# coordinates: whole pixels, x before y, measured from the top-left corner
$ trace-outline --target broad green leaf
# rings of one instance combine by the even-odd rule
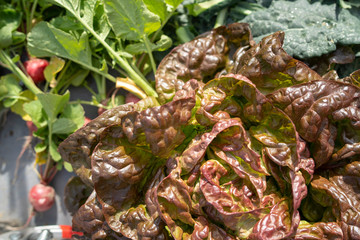
[[[21,58],[19,54],[17,54],[11,59],[13,63],[16,63],[21,60],[19,59]]]
[[[49,0],[49,2],[60,6],[66,9],[71,12],[77,13],[78,10],[80,6],[80,1],[76,0]]]
[[[88,37],[86,33],[81,34],[79,39],[75,38],[72,34],[68,33],[56,28],[52,25],[45,22],[41,22],[36,25],[28,35],[28,49],[31,54],[38,57],[48,57],[55,56],[71,60],[77,63],[90,66],[92,65],[91,56],[91,52],[88,41]]]
[[[39,100],[35,100],[28,103],[24,103],[23,108],[26,113],[31,117],[31,119],[33,122],[38,128],[39,129],[45,126],[46,126],[47,122],[43,112],[43,108],[41,103]]]
[[[80,19],[86,23],[89,27],[94,29],[102,39],[105,39],[109,33],[111,28],[108,23],[107,19],[102,2],[98,0],[83,0],[79,1],[65,0],[53,0],[49,1],[55,4],[65,8],[70,12],[72,16],[65,16],[56,18],[50,22],[55,25],[54,26],[67,32],[81,29],[85,28],[73,17]]]
[[[163,21],[166,19],[167,15],[167,8],[166,4],[164,0],[144,0],[145,5],[146,5],[149,10],[150,11],[155,14],[159,16],[162,22]]]
[[[44,152],[46,150],[47,146],[44,142],[40,142],[36,144],[34,148],[35,152],[38,153]]]
[[[81,104],[67,104],[65,108],[61,116],[61,117],[65,118],[70,119],[75,123],[77,129],[83,126],[84,122],[84,115],[85,113],[83,108]]]
[[[60,95],[49,93],[43,93],[37,94],[37,96],[43,108],[49,119],[50,120],[54,120],[58,114],[62,111],[66,104],[68,103],[70,95],[69,91],[67,91],[64,95]]]
[[[63,31],[68,33],[71,31],[80,31],[84,29],[84,27],[72,16],[64,15],[66,16],[62,16],[54,18],[50,21],[50,24],[54,26],[56,28],[63,30]]]
[[[53,124],[52,134],[68,134],[72,133],[77,130],[77,126],[73,120],[66,118],[57,118]]]
[[[101,39],[105,40],[110,32],[111,28],[108,21],[103,4],[97,4],[93,21],[93,27],[95,31],[96,32],[97,32]]]
[[[80,17],[90,26],[93,27],[93,21],[95,13],[95,8],[97,4],[100,1],[96,0],[85,0],[81,1],[78,2],[81,2],[80,7],[81,5],[80,13],[81,13]]]
[[[25,90],[18,95],[21,97],[23,97],[29,99],[29,101],[25,101],[24,99],[20,99],[12,106],[11,107],[11,111],[21,116],[24,121],[32,121],[32,119],[29,114],[25,112],[23,105],[26,103],[27,103],[32,100],[35,100],[36,96],[29,90]]]
[[[152,51],[164,51],[170,48],[172,44],[172,42],[171,38],[165,35],[162,35],[160,39],[155,43],[151,43],[151,47],[150,45]],[[136,55],[134,54],[146,53],[147,51],[145,44],[143,42],[139,42],[139,43],[130,44],[126,46],[125,50],[130,53]]]
[[[69,11],[72,15],[80,17],[83,20],[90,26],[92,27],[92,23],[93,19],[95,6],[98,1],[99,0],[50,0],[48,1],[52,3],[62,7]]]
[[[166,3],[175,8],[176,8],[184,1],[182,0],[165,0]]]
[[[63,59],[53,56],[50,61],[49,65],[45,68],[44,73],[45,79],[50,83],[52,87],[55,87],[56,83],[56,79],[55,78],[56,74],[62,70],[65,64],[65,62]]]
[[[15,104],[18,100],[16,97],[20,94],[21,90],[21,88],[14,74],[8,74],[0,78],[0,101],[3,101],[4,106],[6,107],[10,107]]]
[[[19,44],[25,41],[26,39],[26,35],[24,33],[16,31],[15,30],[12,34],[12,44],[15,45]]]
[[[129,40],[137,40],[159,29],[161,25],[159,16],[156,15],[148,10],[142,0],[135,0],[131,1],[125,0],[105,0],[105,10],[107,14],[110,24],[115,34],[119,37]]]
[[[13,42],[12,32],[17,29],[20,24],[21,18],[21,14],[15,10],[11,8],[3,8],[1,9],[0,10],[0,48],[5,48],[10,46]]]
[[[67,162],[64,161],[63,165],[64,165],[65,170],[67,170],[69,172],[73,172],[73,169],[71,164]]]
[[[57,162],[61,160],[61,156],[58,151],[57,148],[59,147],[53,142],[51,142],[49,146],[49,150],[50,154],[53,159],[53,160]]]

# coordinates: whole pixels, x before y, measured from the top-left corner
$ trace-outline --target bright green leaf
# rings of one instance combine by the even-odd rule
[[[92,66],[91,53],[88,41],[88,36],[85,32],[81,35],[79,39],[75,38],[72,34],[68,33],[56,28],[50,24],[45,22],[41,22],[36,25],[28,35],[28,49],[31,54],[38,57],[48,57],[55,56],[71,60],[77,63],[84,65]]]
[[[16,31],[15,30],[12,34],[12,44],[15,45],[19,44],[25,41],[26,37],[26,35],[24,33]]]
[[[27,103],[32,100],[35,100],[36,96],[30,90],[26,90],[22,92],[21,92],[19,96],[25,98],[29,99],[29,101],[27,101],[24,99],[20,99],[12,106],[11,107],[11,111],[21,116],[24,121],[32,121],[32,120],[29,114],[25,112],[24,108],[23,107],[24,104]]]
[[[166,19],[167,15],[167,8],[166,4],[164,0],[144,0],[145,5],[146,5],[149,10],[150,11],[155,14],[159,16],[162,21],[163,21]]]
[[[164,51],[168,49],[172,46],[172,42],[171,38],[165,35],[162,35],[160,39],[155,43],[151,43],[151,47],[150,45],[152,51]],[[147,51],[145,44],[142,42],[138,43],[136,43],[127,45],[125,49],[128,52],[135,55],[138,54],[142,53],[146,53]]]
[[[17,54],[11,59],[13,63],[17,63],[20,59],[21,58],[19,54]]]
[[[67,162],[63,161],[65,162],[62,164],[64,164],[64,168],[69,172],[73,172],[73,169],[71,164]]]
[[[80,31],[84,29],[84,28],[74,17],[65,15],[66,16],[62,16],[54,18],[50,21],[50,24],[54,26],[56,28],[63,30],[63,31],[68,33],[71,31]]]
[[[35,100],[28,103],[24,103],[23,105],[23,109],[31,118],[31,119],[35,125],[39,128],[46,126],[47,122],[44,115],[43,111],[42,111],[43,109],[42,105],[39,100]]]
[[[85,112],[81,104],[68,104],[64,109],[63,113],[62,113],[61,117],[71,119],[76,126],[76,130],[77,129],[83,126],[84,122],[84,116]]]
[[[49,150],[50,154],[53,159],[53,160],[57,162],[61,160],[61,156],[58,151],[57,148],[59,147],[53,142],[51,142],[49,148]]]
[[[166,3],[175,8],[176,8],[184,1],[182,0],[165,0]]]
[[[71,119],[65,118],[57,118],[53,124],[52,133],[55,134],[69,134],[75,132],[77,129],[77,125]]]
[[[108,21],[103,4],[98,4],[96,7],[93,22],[93,27],[95,31],[95,33],[96,31],[102,40],[106,39],[106,38],[110,32],[111,28],[108,22]]]
[[[147,34],[150,34],[160,28],[160,18],[156,15],[148,10],[142,0],[135,0],[131,1],[125,0],[105,0],[105,10],[107,14],[110,24],[115,34],[119,37],[130,40],[137,40],[141,38]]]
[[[10,107],[14,104],[15,104],[17,100],[16,97],[20,94],[21,90],[21,88],[15,75],[11,74],[3,75],[0,79],[0,101],[3,101],[4,106],[6,107]]]
[[[50,61],[49,65],[45,68],[44,73],[45,78],[52,86],[53,88],[56,83],[56,79],[55,78],[56,74],[62,70],[65,64],[65,62],[63,59],[53,56]]]
[[[5,48],[10,46],[13,42],[12,32],[17,29],[20,24],[21,18],[21,14],[15,10],[11,8],[2,8],[4,9],[0,9],[0,48]]]
[[[43,108],[49,119],[50,120],[52,120],[56,118],[57,114],[59,114],[63,109],[68,102],[69,101],[70,93],[67,91],[64,95],[60,95],[49,93],[43,93],[37,94],[37,96]]]
[[[40,142],[36,144],[34,148],[35,152],[37,153],[44,152],[46,150],[47,146],[44,142]]]

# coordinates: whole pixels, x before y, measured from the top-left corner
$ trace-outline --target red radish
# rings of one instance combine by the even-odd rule
[[[90,121],[91,123],[92,119],[85,117],[84,121],[84,125],[82,126],[86,126]]]
[[[24,63],[24,66],[26,70],[29,75],[33,80],[35,84],[37,84],[44,81],[45,79],[44,74],[44,70],[49,63],[47,60],[43,59],[34,58],[29,60]]]
[[[49,210],[53,205],[55,201],[55,191],[53,187],[49,186],[40,183],[33,186],[29,193],[29,200],[31,204],[37,212],[43,212]]]
[[[136,103],[141,100],[135,95],[131,93],[127,93],[125,97],[125,103]]]
[[[31,136],[33,132],[37,131],[37,128],[35,124],[31,121],[26,121],[26,124],[29,130],[30,134],[29,135]]]

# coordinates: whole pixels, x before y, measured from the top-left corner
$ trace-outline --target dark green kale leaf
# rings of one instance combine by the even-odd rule
[[[302,59],[323,55],[335,51],[337,45],[345,45],[360,44],[360,34],[358,27],[360,23],[359,14],[354,10],[350,11],[346,9],[336,9],[336,3],[330,4],[323,4],[319,1],[312,4],[305,0],[299,0],[295,1],[273,1],[272,5],[266,9],[252,13],[240,21],[249,23],[255,40],[259,40],[269,34],[279,31],[284,31],[286,35],[284,45],[284,49],[292,56]]]

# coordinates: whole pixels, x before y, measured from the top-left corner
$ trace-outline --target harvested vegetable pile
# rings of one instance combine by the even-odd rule
[[[84,184],[75,180],[68,188],[90,189],[90,196],[69,194],[66,201],[68,206],[80,206],[79,200],[86,201],[80,208],[74,208],[73,227],[94,239],[282,239],[360,239],[360,163],[358,159],[360,139],[360,75],[358,71],[341,80],[333,73],[322,77],[302,62],[291,57],[282,48],[284,33],[278,32],[264,38],[257,44],[253,41],[248,24],[236,23],[224,27],[220,27],[174,49],[161,61],[156,74],[156,88],[161,106],[151,97],[132,103],[119,106],[107,111],[77,131],[60,144],[59,150],[63,159],[69,162]]]

